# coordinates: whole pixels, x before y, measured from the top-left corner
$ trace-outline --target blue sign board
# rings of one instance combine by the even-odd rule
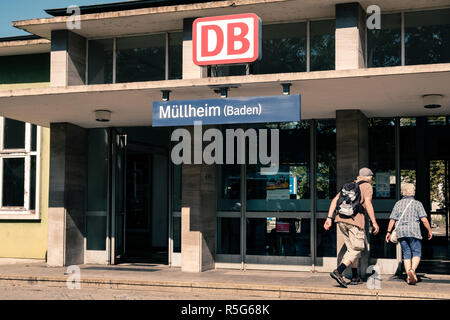
[[[158,101],[153,102],[152,126],[158,127],[165,126],[189,126],[194,125],[194,121],[201,121],[203,125],[214,124],[260,123],[277,122],[285,122],[300,121],[300,113],[301,99],[300,95],[282,95],[280,96],[246,97],[234,98],[220,98],[200,100]]]

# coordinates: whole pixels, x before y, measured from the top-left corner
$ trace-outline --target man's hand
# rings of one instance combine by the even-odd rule
[[[432,238],[432,234],[431,230],[429,231],[428,232],[428,238],[426,239],[431,240]]]
[[[386,243],[389,243],[390,238],[391,234],[392,233],[387,233],[385,239]]]
[[[332,225],[332,220],[327,218],[324,224],[324,229],[328,231],[331,227]]]
[[[377,223],[375,222],[371,223],[373,224],[374,231],[373,232],[374,235],[378,234],[379,230],[379,227]]]

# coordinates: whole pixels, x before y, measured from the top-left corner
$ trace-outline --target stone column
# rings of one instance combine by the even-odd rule
[[[182,169],[182,202],[181,225],[181,243],[182,271],[193,272],[201,272],[215,267],[216,223],[216,165],[196,164],[183,164]],[[193,127],[190,127],[191,137],[194,137],[193,132]]]
[[[53,30],[51,33],[51,59],[50,76],[51,86],[82,85],[86,83],[86,39],[68,30]]]
[[[47,262],[49,266],[64,266],[84,263],[85,199],[87,163],[87,131],[80,127],[67,123],[52,123],[50,127],[50,178],[48,224],[48,245]]]
[[[337,182],[338,192],[344,183],[354,180],[358,175],[360,167],[368,167],[368,124],[366,116],[359,110],[336,110],[336,129],[337,175]],[[338,228],[337,233],[337,249],[338,265],[340,264],[346,249],[344,243],[342,235]],[[367,249],[364,251],[360,259],[360,273],[363,277],[368,266],[369,252],[370,249],[367,241],[366,245]],[[366,214],[366,234],[368,237],[368,232],[369,220]],[[347,271],[351,270],[348,267]]]
[[[335,43],[335,65],[337,70],[365,68],[365,40],[366,14],[358,2],[350,3],[336,4],[336,20]]]
[[[192,25],[195,18],[189,18],[183,20],[183,38],[182,59],[183,57],[182,69],[183,79],[194,79],[206,77],[206,73],[207,71],[206,67],[202,67],[195,65],[193,61],[192,32]]]

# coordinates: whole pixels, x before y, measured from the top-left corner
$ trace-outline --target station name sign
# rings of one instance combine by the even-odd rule
[[[259,17],[252,13],[247,14],[241,14],[201,18],[194,20],[193,25],[193,60],[195,64],[201,66],[207,65],[238,64],[249,63],[261,58],[261,21]]]
[[[279,96],[246,97],[234,98],[222,98],[198,100],[158,101],[153,102],[152,126],[157,127],[168,126],[193,126],[195,121],[201,121],[203,125],[212,124],[264,123],[267,122],[284,122],[299,121],[300,117],[301,99],[300,95],[283,95]]]

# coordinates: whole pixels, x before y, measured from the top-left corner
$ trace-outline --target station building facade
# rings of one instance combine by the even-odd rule
[[[0,197],[1,201],[0,210],[0,260],[23,261],[45,261],[47,249],[47,235],[49,172],[49,145],[50,129],[45,127],[2,116],[0,120]],[[4,38],[0,40],[0,91],[13,91],[19,89],[44,88],[50,86],[50,41],[36,37],[20,37]]]
[[[382,273],[395,273],[401,265],[399,248],[384,241],[389,215],[400,194],[401,182],[413,182],[416,186],[416,198],[424,204],[435,232],[433,241],[424,241],[424,267],[448,273],[449,243],[450,78],[450,4],[446,1],[377,1],[381,11],[381,29],[368,29],[366,9],[372,2],[313,1],[238,0],[234,1],[171,1],[155,3],[148,1],[81,7],[80,29],[68,28],[70,18],[64,9],[46,10],[54,17],[13,22],[14,26],[50,42],[50,87],[25,89],[13,88],[0,91],[0,114],[5,117],[30,123],[49,130],[49,184],[47,261],[50,266],[88,263],[115,264],[125,261],[152,261],[195,272],[216,268],[310,271],[332,271],[345,250],[341,236],[334,226],[330,232],[322,228],[331,201],[343,183],[355,178],[360,167],[369,166],[374,173],[374,208],[381,231],[375,236],[367,222],[368,240],[361,261],[362,274],[371,265],[377,265]],[[229,97],[251,97],[281,95],[287,82],[291,94],[301,94],[301,120],[295,122],[224,125],[214,125],[221,130],[231,128],[280,129],[280,167],[277,175],[260,175],[260,165],[194,164],[173,165],[170,158],[172,127],[152,127],[152,101],[161,101],[163,93],[170,91],[170,100],[210,99],[220,97],[221,89],[226,88]],[[262,20],[262,58],[252,64],[222,66],[196,66],[192,56],[192,24],[195,18],[226,15],[252,12]],[[438,95],[439,107],[425,108],[424,95]],[[97,122],[95,110],[111,111],[109,122]]]

